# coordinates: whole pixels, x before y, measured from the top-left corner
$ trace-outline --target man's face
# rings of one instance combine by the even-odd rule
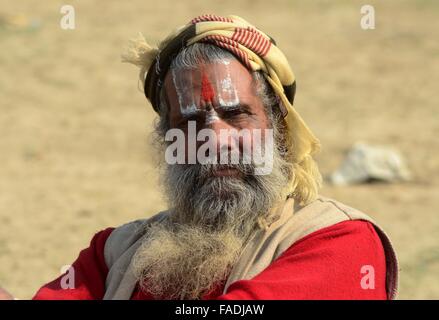
[[[193,121],[196,125],[196,132],[205,129],[211,129],[213,134],[213,141],[209,142],[216,144],[216,149],[218,153],[224,150],[242,152],[243,145],[251,145],[254,129],[258,129],[263,139],[266,130],[270,125],[269,120],[266,115],[265,109],[261,99],[257,94],[255,82],[247,69],[237,59],[230,59],[207,64],[200,64],[197,69],[181,68],[174,68],[169,71],[165,79],[165,87],[169,108],[169,123],[171,129],[181,129],[186,135],[185,159],[188,160],[188,122]],[[219,139],[222,130],[239,130],[247,129],[250,134],[241,136],[237,139]],[[227,168],[214,170],[214,176],[235,176],[239,174],[238,170]],[[202,142],[196,141],[197,151]]]
[[[272,115],[268,113],[258,92],[263,87],[238,60],[231,58],[208,64],[198,64],[196,68],[171,68],[166,75],[164,86],[169,112],[169,130],[166,134],[165,141],[169,132],[179,132],[175,142],[163,144],[167,166],[164,175],[164,184],[168,200],[180,222],[201,225],[208,225],[217,230],[231,228],[243,229],[250,228],[259,215],[267,213],[281,193],[281,188],[285,185],[286,165],[277,147],[274,137],[277,126]],[[182,147],[173,149],[183,157],[184,162],[171,162],[168,157],[174,145]],[[239,135],[222,136],[224,132],[236,131]],[[213,135],[199,139],[203,132],[207,131]],[[205,163],[199,156],[204,153],[208,155]],[[261,163],[263,169],[268,167],[269,173],[261,172]],[[216,148],[204,148],[206,144]],[[196,131],[193,136],[190,131]]]

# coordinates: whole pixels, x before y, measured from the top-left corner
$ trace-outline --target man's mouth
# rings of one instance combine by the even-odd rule
[[[237,177],[241,176],[241,172],[237,169],[233,168],[219,168],[212,171],[212,176],[219,177]]]

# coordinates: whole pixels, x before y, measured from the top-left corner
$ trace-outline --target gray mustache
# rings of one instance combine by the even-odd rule
[[[250,164],[238,163],[240,164],[207,164],[199,165],[200,175],[203,176],[207,176],[211,175],[216,171],[223,170],[228,170],[226,169],[234,170],[232,169],[239,171],[241,174],[246,175],[251,175],[254,171],[254,165]]]

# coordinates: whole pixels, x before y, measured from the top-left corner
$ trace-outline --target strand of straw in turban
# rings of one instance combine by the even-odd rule
[[[261,71],[280,100],[279,106],[286,122],[289,135],[294,165],[294,176],[287,190],[287,194],[295,193],[302,202],[309,202],[314,199],[321,182],[321,177],[317,167],[311,156],[320,149],[320,143],[293,106],[296,86],[295,77],[285,56],[276,45],[273,39],[243,19],[237,16],[228,16],[204,15],[195,18],[169,35],[157,48],[149,45],[144,39],[136,40],[124,57],[124,61],[138,65],[141,69],[140,77],[144,86],[144,92],[156,112],[159,112],[160,104],[160,91],[163,85],[164,79],[172,61],[182,48],[198,42],[210,43],[229,51],[235,55],[243,65],[251,71]]]

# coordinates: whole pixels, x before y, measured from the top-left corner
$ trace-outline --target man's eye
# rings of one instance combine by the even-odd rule
[[[235,109],[235,110],[226,111],[223,116],[225,117],[223,118],[235,118],[239,117],[246,116],[250,115],[250,113],[244,110],[239,109]]]
[[[182,128],[187,127],[188,123],[191,121],[195,122],[200,123],[203,121],[204,121],[204,115],[202,114],[195,114],[182,118],[178,123],[178,127]]]

